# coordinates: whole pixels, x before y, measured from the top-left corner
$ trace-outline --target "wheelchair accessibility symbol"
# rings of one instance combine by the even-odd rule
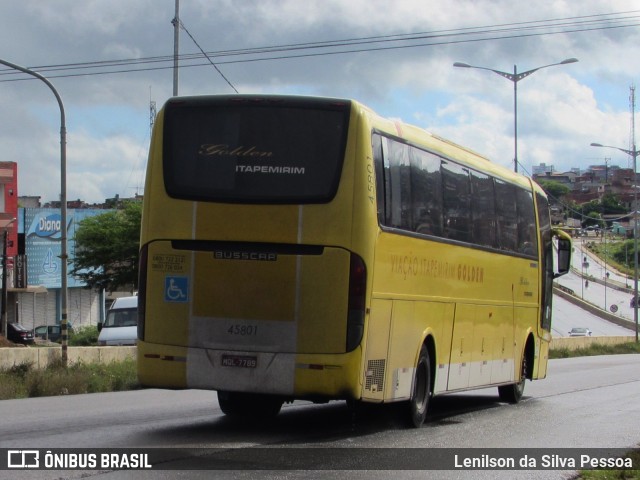
[[[184,303],[188,302],[188,277],[178,276],[167,276],[165,279],[165,302],[169,302]]]

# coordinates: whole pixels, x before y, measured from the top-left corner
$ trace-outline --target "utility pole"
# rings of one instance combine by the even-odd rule
[[[14,69],[35,77],[42,81],[47,85],[54,95],[58,103],[60,111],[60,163],[61,191],[60,195],[61,207],[61,227],[60,229],[61,253],[60,257],[61,263],[61,357],[63,365],[67,367],[68,327],[68,279],[67,275],[68,269],[67,211],[66,138],[66,119],[64,107],[62,100],[58,92],[48,79],[37,72],[5,60],[0,59],[0,63]]]
[[[638,185],[637,164],[638,150],[636,149],[635,132],[635,87],[633,84],[630,88],[631,131],[631,143],[629,151],[632,151],[633,166],[634,209],[633,217],[634,221],[634,231],[633,235],[634,243],[634,299],[635,297],[634,308],[635,338],[636,343],[639,343],[638,306]]]
[[[150,100],[150,116],[149,121],[150,121],[149,125],[150,131],[150,135],[151,135],[155,121],[157,113],[156,101]]]
[[[179,8],[179,0],[175,0],[175,14],[174,18],[171,23],[173,24],[174,30],[174,54],[173,77],[173,96],[178,96],[178,68],[179,46],[179,33],[180,29]]]

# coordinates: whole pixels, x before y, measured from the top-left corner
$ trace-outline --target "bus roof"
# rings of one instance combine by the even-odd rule
[[[356,101],[352,103],[360,110],[359,114],[368,118],[373,128],[401,139],[406,142],[463,163],[469,167],[491,175],[511,183],[542,193],[542,189],[528,178],[507,168],[495,163],[488,158],[473,150],[419,127],[399,121],[382,117],[367,106]]]
[[[312,105],[317,104],[350,104],[354,113],[367,119],[372,128],[398,138],[406,142],[462,163],[469,167],[546,196],[541,188],[529,178],[515,172],[492,161],[488,158],[473,150],[417,126],[405,123],[401,121],[382,117],[369,107],[359,101],[345,98],[295,95],[259,94],[228,94],[224,95],[210,95],[175,97],[169,99],[166,103],[206,103],[215,99],[216,102],[242,103],[283,105],[289,103]]]

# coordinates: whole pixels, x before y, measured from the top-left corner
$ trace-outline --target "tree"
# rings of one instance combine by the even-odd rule
[[[105,289],[109,291],[114,291],[121,287],[136,289],[138,278],[139,243],[142,206],[142,202],[132,201],[124,204],[123,208],[85,219],[81,221],[75,235],[76,246],[71,274],[86,282],[88,288]]]
[[[548,180],[539,180],[537,181],[541,187],[545,192],[549,196],[553,199],[557,200],[571,191],[569,187],[556,181]]]
[[[619,198],[615,195],[611,193],[606,193],[608,194],[603,195],[601,202],[603,207],[603,214],[619,214],[626,213],[626,208],[620,203]]]

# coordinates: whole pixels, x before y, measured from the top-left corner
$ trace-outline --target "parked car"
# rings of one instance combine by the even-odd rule
[[[98,342],[98,346],[113,346],[136,345],[137,341],[137,326],[138,320],[137,311],[138,299],[136,295],[129,297],[121,297],[116,299],[108,310],[105,322],[98,324],[99,335]]]
[[[15,343],[21,343],[26,345],[34,343],[34,336],[32,331],[26,328],[22,325],[15,323],[7,323],[7,339]]]
[[[573,327],[569,332],[569,336],[573,337],[574,336],[591,336],[592,332],[587,328],[581,327]]]
[[[59,342],[61,339],[61,325],[42,325],[34,328],[34,337],[42,339],[47,339],[52,342]],[[73,327],[69,322],[67,326],[68,330],[68,335],[71,335],[73,332]]]

